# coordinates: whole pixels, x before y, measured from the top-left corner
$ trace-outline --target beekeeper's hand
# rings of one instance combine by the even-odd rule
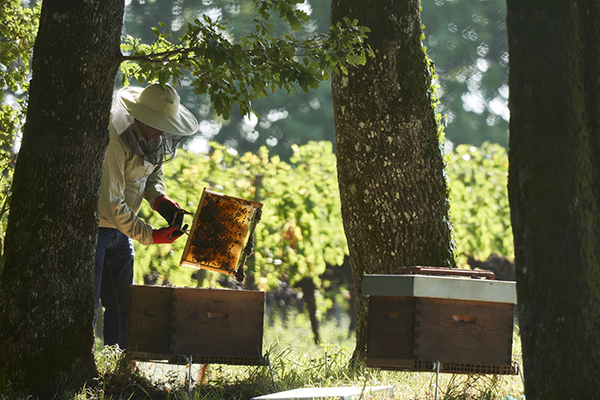
[[[166,220],[169,225],[175,225],[179,227],[183,224],[184,213],[182,212],[181,208],[178,203],[169,198],[165,195],[161,195],[155,200],[154,205],[154,209]]]
[[[173,225],[166,228],[154,229],[152,234],[153,236],[153,243],[158,244],[173,243],[177,239],[183,235],[184,231],[177,225]],[[185,230],[187,228],[187,224],[183,229]]]

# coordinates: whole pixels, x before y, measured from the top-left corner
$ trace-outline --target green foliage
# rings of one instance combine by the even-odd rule
[[[347,250],[341,215],[335,156],[330,142],[312,142],[303,146],[294,146],[294,155],[288,163],[276,156],[270,156],[265,146],[256,154],[234,155],[224,146],[214,143],[210,155],[199,155],[182,151],[172,162],[165,164],[165,178],[168,195],[190,212],[196,211],[203,188],[264,203],[262,217],[257,227],[254,264],[255,279],[263,289],[274,288],[280,279],[293,283],[305,276],[316,278],[324,271],[326,263],[340,265]],[[469,255],[484,259],[494,252],[511,258],[514,253],[506,184],[507,180],[507,156],[504,148],[496,144],[486,143],[480,148],[461,145],[448,157],[447,172],[451,188],[451,206],[457,246],[461,255]],[[178,267],[185,242],[185,237],[169,245],[143,246],[136,243],[136,279],[141,283],[143,275],[155,270],[172,284],[188,286],[193,285],[191,267]],[[156,227],[164,226],[162,218],[145,204],[139,214]],[[210,273],[206,285],[215,286],[220,274]],[[327,308],[324,303],[319,308],[323,310]]]
[[[309,21],[308,14],[295,7],[299,0],[279,0],[275,1],[257,0],[257,13],[263,18],[254,20],[254,31],[236,41],[230,40],[226,26],[204,14],[201,20],[197,18],[187,25],[186,31],[175,40],[171,31],[165,23],[160,23],[160,28],[152,28],[157,39],[151,44],[144,44],[128,35],[122,45],[122,49],[127,55],[121,69],[123,73],[123,84],[127,85],[129,79],[134,78],[139,81],[152,81],[180,83],[191,75],[191,84],[196,95],[209,94],[213,109],[227,120],[234,104],[238,105],[242,115],[250,115],[252,111],[252,101],[279,90],[289,93],[316,89],[321,82],[328,79],[331,71],[346,70],[345,64],[359,65],[365,64],[367,55],[373,54],[364,44],[368,28],[358,26],[356,21],[345,20],[330,28],[329,36],[319,35],[301,40],[288,33],[275,34],[275,26],[267,23],[271,12],[278,12],[294,31],[299,31],[302,21]]]
[[[295,7],[298,4],[303,3],[303,0],[274,0],[276,1],[268,0],[259,0],[255,1],[258,7],[258,12],[264,20],[269,20],[271,10],[279,13],[279,18],[286,20],[294,31],[300,30],[301,25],[301,21],[307,22],[310,18],[305,12]]]
[[[327,263],[340,266],[347,251],[342,224],[337,181],[335,157],[330,142],[313,142],[306,145],[294,147],[294,155],[289,163],[280,160],[278,156],[269,157],[268,149],[262,148],[258,154],[248,153],[240,157],[231,154],[224,146],[214,143],[210,155],[197,155],[187,152],[182,152],[164,168],[168,195],[189,211],[196,212],[203,188],[242,198],[260,201],[263,205],[262,217],[256,231],[254,270],[260,285],[265,289],[275,287],[279,278],[293,283],[304,276],[316,277],[324,271]],[[192,268],[178,266],[185,243],[185,237],[169,245],[151,246],[140,249],[141,245],[137,244],[136,279],[141,283],[143,275],[155,271],[171,282],[180,285],[191,285]],[[139,214],[156,227],[165,225],[161,217],[145,204]],[[210,275],[208,284],[213,285],[218,276]]]
[[[27,90],[28,86],[29,60],[32,54],[35,35],[37,30],[40,9],[39,5],[33,8],[22,7],[20,0],[4,1],[0,7],[0,16],[3,22],[0,26],[0,64],[3,66],[0,69],[0,82],[4,88],[8,88],[11,92],[23,91]]]
[[[433,2],[424,2],[421,17],[425,26],[423,43],[429,56],[435,63],[440,104],[437,110],[444,118],[446,138],[456,144],[466,143],[478,146],[485,140],[506,145],[508,134],[507,122],[498,113],[498,106],[506,103],[507,89],[507,52],[505,19],[506,5],[502,0],[476,1],[457,0],[453,1],[437,0]],[[195,95],[188,79],[189,73],[184,71],[185,76],[180,91],[183,103],[195,113],[197,118],[218,124],[220,128],[217,132],[203,133],[206,137],[235,148],[241,153],[248,151],[257,152],[261,146],[268,145],[271,154],[278,154],[285,160],[289,159],[292,144],[304,144],[312,140],[334,140],[330,85],[322,85],[306,94],[298,85],[299,93],[276,90],[268,96],[252,100],[252,110],[261,118],[252,130],[246,131],[237,104],[232,107],[229,120],[225,121],[213,114],[208,96]],[[126,2],[124,29],[124,44],[138,37],[138,43],[152,43],[156,38],[157,29],[153,30],[149,26],[158,26],[162,31],[166,25],[173,30],[172,37],[166,34],[165,40],[171,43],[184,34],[187,23],[193,23],[195,16],[213,13],[227,29],[226,37],[233,43],[255,30],[260,6],[269,11],[268,23],[274,25],[276,32],[286,32],[301,41],[317,35],[326,36],[330,29],[329,2],[310,0],[303,2],[287,2],[302,24],[300,31],[295,31],[279,15],[285,8],[283,2],[242,0],[234,2],[227,0],[208,0],[200,2],[191,0],[167,1]],[[464,109],[463,95],[472,98],[481,95],[484,100],[482,112]],[[37,18],[19,24],[19,29],[35,32]],[[0,12],[6,13],[21,2],[14,0],[4,1]],[[9,40],[3,40],[0,46],[15,43],[4,31],[10,24],[4,23],[0,28]],[[310,14],[310,22],[305,22],[300,16]],[[8,120],[2,120],[2,126],[8,126]],[[135,64],[130,67],[135,71],[140,67]],[[21,43],[34,43],[32,39]],[[19,91],[18,97],[25,96]],[[3,17],[3,22],[11,20]],[[133,54],[127,50],[128,57]]]
[[[511,227],[507,188],[508,159],[505,149],[497,144],[485,143],[480,148],[464,145],[457,146],[446,166],[451,186],[451,202],[456,240],[460,254],[475,256],[482,260],[487,259],[493,252],[510,258],[514,257],[513,237]]]
[[[29,69],[29,63],[33,49],[33,45],[38,23],[40,7],[31,8],[22,8],[20,0],[10,0],[2,3],[0,7],[0,17],[3,22],[0,26],[0,84],[4,89],[0,99],[4,102],[0,107],[0,169],[5,170],[12,155],[11,150],[14,138],[20,131],[20,125],[24,117],[26,109],[25,100],[16,96],[16,93],[27,92],[29,85],[28,79]],[[14,96],[14,105],[6,104],[6,95],[10,91]]]
[[[299,0],[260,0],[252,7],[243,7],[236,25],[213,21],[207,16],[188,24],[177,40],[164,22],[153,29],[154,43],[147,45],[126,35],[123,43],[127,61],[123,63],[124,77],[164,81],[194,79],[196,93],[207,93],[214,98],[214,104],[225,115],[238,103],[241,113],[248,113],[257,98],[275,91],[276,103],[288,105],[304,92],[318,86],[316,98],[302,97],[304,103],[316,101],[318,105],[304,108],[328,110],[329,89],[324,91],[319,83],[328,78],[330,70],[344,70],[345,62],[361,64],[371,52],[361,44],[368,30],[349,20],[328,28],[328,34],[310,34],[305,25],[307,14],[298,6]],[[245,198],[254,198],[256,176],[263,176],[259,194],[266,206],[257,234],[256,270],[266,287],[273,284],[282,276],[293,280],[306,275],[318,276],[326,263],[338,264],[346,251],[338,201],[335,162],[330,143],[312,143],[302,146],[287,142],[292,152],[288,161],[283,161],[264,147],[238,158],[228,152],[226,146],[214,144],[210,156],[182,155],[166,167],[166,174],[174,179],[167,184],[173,196],[190,211],[194,211],[203,187]],[[494,146],[485,143],[480,149],[459,146],[451,156],[447,166],[452,189],[452,207],[457,243],[461,253],[486,258],[492,251],[509,256],[513,254],[506,188],[506,153]],[[0,203],[5,205],[10,192],[13,138],[18,134],[26,105],[24,94],[28,87],[29,61],[39,18],[39,7],[23,8],[18,0],[4,1],[0,9],[2,17],[0,48],[0,78],[6,89],[2,94],[12,92],[19,108],[3,103],[0,112],[0,170],[4,171],[1,176]],[[191,284],[189,267],[177,267],[184,240],[180,239],[172,246],[153,246],[137,253],[144,272],[154,269],[175,282]],[[441,31],[427,30],[427,52],[437,59],[446,52],[440,46]],[[302,130],[320,132],[310,113],[305,113],[308,121],[302,121],[302,111],[284,119]],[[431,20],[431,10],[444,10],[453,5],[439,1],[423,10],[423,21]],[[441,112],[447,110],[448,82],[442,78]],[[163,222],[146,207],[140,215],[159,227]],[[476,28],[480,38],[488,38],[486,28],[485,19],[473,17],[479,22]],[[502,42],[494,41],[488,53],[500,58],[503,53]],[[437,103],[435,91],[437,78],[430,64],[432,102]],[[324,32],[327,20],[323,20],[316,32]],[[260,125],[278,125],[263,118]],[[436,66],[445,74],[445,62]],[[0,217],[5,216],[6,206],[0,208]]]
[[[29,86],[28,76],[34,41],[39,19],[40,5],[32,8],[22,7],[20,0],[3,1],[0,7],[0,19],[2,23],[0,27],[0,84],[4,89],[0,97],[0,151],[0,249],[6,225],[6,213],[9,201],[15,157],[12,151],[14,139],[20,135],[27,107],[24,95]],[[8,101],[7,93],[12,101]]]
[[[508,130],[506,107],[507,95],[507,50],[505,21],[506,3],[501,0],[478,1],[456,0],[437,0],[424,3],[421,17],[425,26],[423,43],[429,56],[435,63],[440,104],[437,110],[443,117],[446,139],[455,144],[469,143],[478,146],[484,141],[497,142],[507,146]],[[224,121],[213,113],[208,98],[196,96],[185,82],[180,91],[184,103],[194,111],[199,119],[215,123],[220,129],[201,133],[206,137],[234,148],[240,153],[255,152],[265,144],[272,154],[277,154],[287,161],[291,153],[291,145],[323,140],[334,141],[333,114],[331,108],[331,85],[321,85],[307,94],[302,91],[289,94],[284,90],[277,90],[269,95],[252,101],[252,108],[259,118],[259,122],[249,129],[235,104],[232,109],[229,120]],[[125,28],[133,37],[143,37],[146,43],[153,40],[153,33],[147,27],[163,21],[179,35],[183,33],[181,27],[198,15],[212,13],[233,24],[226,24],[228,36],[237,39],[255,30],[256,8],[251,0],[233,2],[226,0],[207,0],[199,3],[188,0],[176,3],[182,8],[177,13],[172,1],[150,2],[132,2],[126,6]],[[288,32],[298,39],[308,38],[316,34],[327,35],[330,28],[330,2],[308,0],[298,5],[310,15],[310,23],[304,23],[299,31],[293,31],[285,21],[279,21],[278,11],[272,11],[268,23],[274,25],[277,32]],[[150,37],[144,37],[146,31]]]
[[[322,84],[306,93],[302,90],[292,92],[288,94],[286,90],[276,90],[267,96],[252,100],[252,109],[258,118],[252,118],[251,123],[240,112],[240,107],[234,104],[228,120],[216,116],[208,95],[198,96],[188,84],[192,79],[183,81],[179,91],[182,101],[205,126],[210,126],[214,129],[201,129],[198,135],[236,149],[241,154],[248,152],[257,153],[260,147],[267,146],[271,154],[278,154],[286,162],[294,154],[291,148],[293,144],[303,145],[311,141],[334,140],[333,113],[331,99],[331,87],[327,84]],[[227,28],[227,37],[236,42],[256,30],[257,8],[252,0],[244,0],[233,2],[226,0],[208,0],[201,2],[185,0],[177,4],[182,7],[176,13],[172,1],[148,2],[141,4],[134,2],[126,5],[125,20],[125,32],[148,43],[154,40],[155,36],[148,26],[157,25],[159,21],[164,21],[173,31],[174,36],[184,35],[185,27],[198,15],[207,14],[219,19]],[[330,29],[330,2],[307,0],[294,6],[310,16],[310,21],[302,24],[300,31],[294,31],[285,20],[278,18],[278,12],[271,12],[268,24],[273,24],[275,32],[287,33],[299,41],[312,38],[318,35],[325,38]]]

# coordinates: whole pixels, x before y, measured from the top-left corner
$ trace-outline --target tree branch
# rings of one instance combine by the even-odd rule
[[[186,48],[174,50],[167,51],[158,53],[151,53],[146,55],[132,56],[123,56],[123,60],[132,61],[138,61],[161,62],[167,61],[173,56],[184,55],[193,52],[199,51],[204,49],[194,47],[196,48]]]

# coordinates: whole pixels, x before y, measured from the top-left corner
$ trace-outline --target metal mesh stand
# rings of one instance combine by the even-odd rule
[[[434,363],[434,368],[436,372],[436,376],[435,393],[434,399],[437,400],[438,396],[439,382],[440,362],[441,361],[437,360],[431,363]]]
[[[524,386],[524,380],[520,364],[516,361],[509,366],[491,366],[487,365],[481,366],[465,364],[457,364],[451,363],[441,364],[439,360],[430,361],[431,370],[434,370],[436,374],[435,393],[434,399],[437,400],[439,387],[439,376],[440,372],[451,373],[469,373],[486,375],[487,374],[493,374],[514,375],[519,374]],[[421,364],[421,370],[424,368]]]
[[[520,365],[516,360],[515,362],[516,368],[520,376],[523,386],[525,386],[524,376],[523,373],[522,369]]]
[[[191,354],[188,358],[189,362],[188,369],[188,395],[191,400],[192,377],[192,367],[193,357]]]

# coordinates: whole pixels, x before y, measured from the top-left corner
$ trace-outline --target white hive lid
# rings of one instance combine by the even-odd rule
[[[517,304],[516,282],[437,276],[418,275],[364,274],[362,289],[362,295],[377,296],[423,297],[430,298],[464,300],[506,303]]]

